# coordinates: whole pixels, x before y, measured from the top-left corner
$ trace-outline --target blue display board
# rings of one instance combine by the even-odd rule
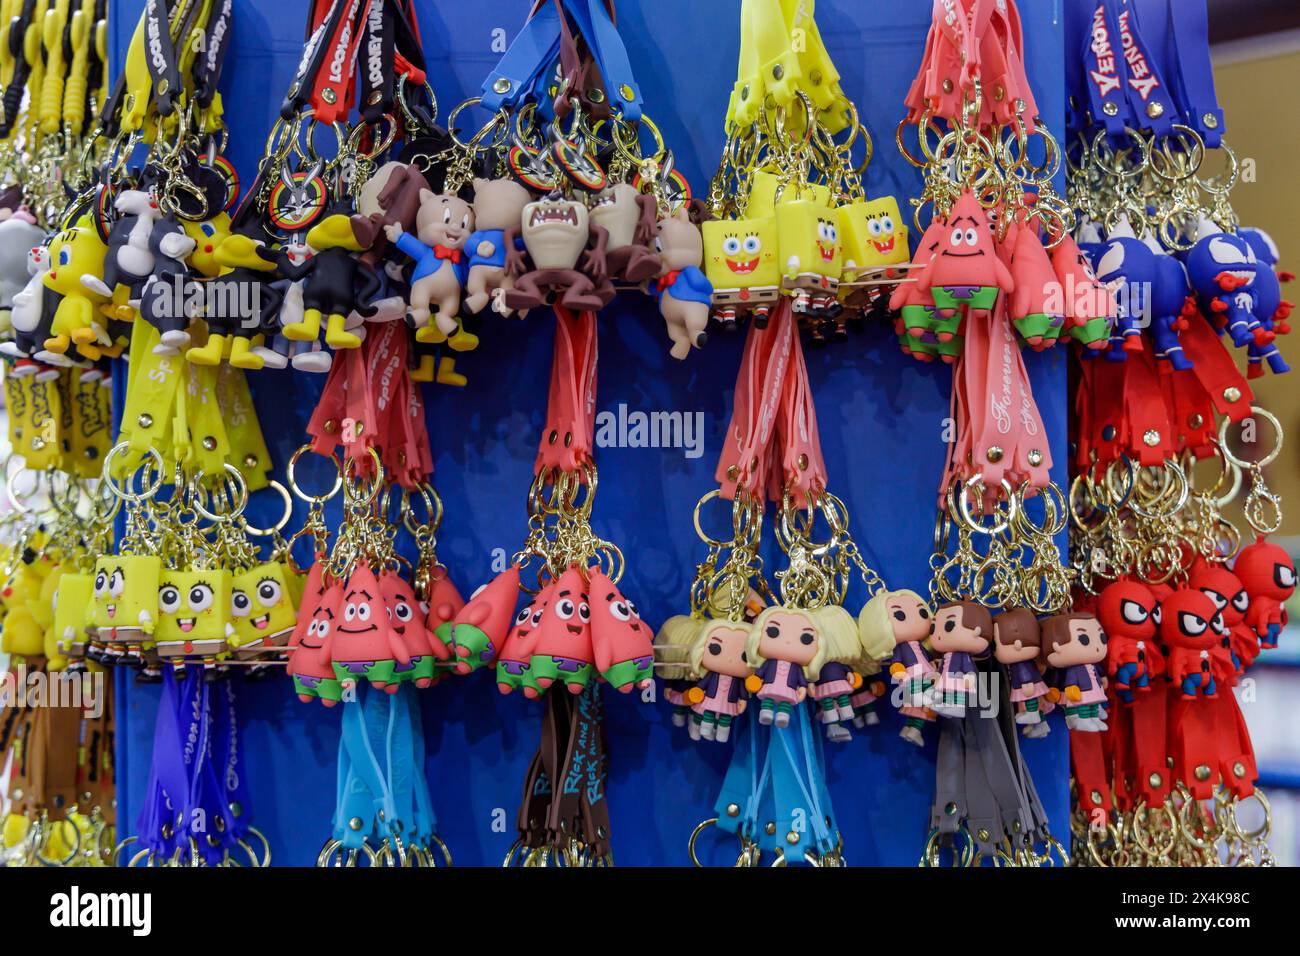
[[[688,609],[687,592],[702,548],[691,527],[691,509],[710,485],[729,411],[743,336],[718,335],[682,364],[670,358],[663,322],[643,297],[626,294],[601,314],[598,404],[613,415],[677,411],[703,427],[695,448],[598,447],[599,480],[593,525],[628,556],[623,588],[653,624]],[[944,462],[951,370],[903,357],[889,328],[876,326],[842,344],[807,353],[831,489],[847,502],[858,547],[891,586],[926,590],[933,537],[935,490]],[[537,310],[527,320],[488,318],[481,347],[457,361],[471,380],[465,389],[426,385],[427,421],[435,462],[434,482],[447,508],[438,553],[465,595],[491,577],[494,559],[518,549],[525,532],[525,499],[545,409],[554,322]],[[428,775],[442,835],[459,865],[499,865],[514,838],[513,823],[526,768],[537,744],[541,705],[498,694],[491,677],[481,673],[422,692]],[[737,61],[739,0],[620,0],[617,19],[649,111],[697,192],[706,188],[723,142],[721,124]],[[669,724],[667,705],[606,694],[614,858],[618,864],[683,865],[689,833],[710,812],[731,752],[726,745],[694,744]],[[298,704],[286,679],[238,686],[255,825],[269,837],[275,864],[311,865],[329,833],[340,714]],[[865,181],[869,195],[916,196],[921,180],[893,145],[905,93],[919,62],[933,5],[927,0],[820,0],[815,19],[877,148]],[[934,773],[934,734],[923,752],[899,740],[894,715],[845,744],[827,747],[828,780],[851,865],[914,865],[926,836]],[[235,0],[233,39],[221,84],[231,135],[230,155],[247,183],[301,53],[305,3]],[[530,6],[521,0],[417,3],[430,78],[443,116],[475,92]],[[158,691],[118,676],[119,834],[132,833],[148,777]],[[270,370],[248,375],[278,473],[301,442],[324,376]],[[1058,134],[1063,129],[1062,30],[1059,0],[1021,2],[1029,74],[1045,123]],[[1068,835],[1068,741],[1056,717],[1049,737],[1021,745],[1058,838]],[[1060,349],[1025,357],[1052,444],[1056,482],[1065,483],[1066,356]],[[111,56],[120,64],[143,0],[110,0]],[[269,493],[249,509],[256,523],[279,511],[278,499]],[[846,604],[855,610],[866,597],[859,582]]]

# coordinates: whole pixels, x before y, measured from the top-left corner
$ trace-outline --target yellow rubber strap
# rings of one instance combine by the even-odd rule
[[[123,457],[124,464],[134,468],[152,446],[166,461],[172,457],[171,443],[172,415],[185,361],[181,355],[157,355],[152,348],[160,342],[159,332],[146,322],[138,320],[133,323],[130,357],[129,381],[125,400],[119,441],[129,442],[131,452]]]
[[[67,435],[69,442],[68,469],[82,478],[98,478],[102,469],[102,462],[111,447],[112,437],[111,404],[111,389],[98,380],[83,381],[79,374],[70,374],[70,396],[71,426]]]
[[[62,455],[62,417],[58,387],[55,381],[37,381],[32,377],[28,405],[29,415],[21,443],[14,446],[15,452],[23,457],[27,466],[32,469],[43,469],[49,467],[60,467]]]
[[[46,12],[42,24],[42,35],[45,63],[44,79],[40,88],[39,103],[36,111],[40,132],[47,134],[57,133],[61,126],[65,72],[63,35],[68,22],[70,0],[54,0],[53,4]]]
[[[231,448],[217,392],[217,367],[197,365],[187,362],[188,372],[188,425],[193,446],[192,452],[193,460],[206,476],[222,476]]]
[[[242,472],[250,491],[255,491],[268,486],[271,458],[256,412],[244,370],[223,363],[219,368],[217,391],[230,445],[229,462]]]
[[[84,122],[87,94],[87,77],[91,43],[91,13],[84,9],[79,9],[73,14],[69,34],[72,56],[65,85],[62,107],[63,121],[70,129],[79,130]]]
[[[8,439],[11,448],[17,448],[21,439],[22,425],[28,413],[30,378],[14,377],[6,363],[4,378],[6,404],[8,409],[7,422]]]

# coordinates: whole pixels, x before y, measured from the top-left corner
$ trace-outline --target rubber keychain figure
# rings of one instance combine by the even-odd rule
[[[898,736],[917,746],[924,746],[923,728],[937,718],[929,704],[936,671],[924,645],[931,633],[932,617],[928,604],[922,596],[911,590],[881,591],[866,603],[859,615],[859,639],[867,657],[890,659],[890,681],[899,687],[898,706],[905,723]]]
[[[846,725],[854,722],[856,715],[852,697],[863,682],[862,677],[853,667],[862,657],[857,622],[844,608],[837,605],[827,605],[812,611],[824,646],[823,661],[815,681],[810,687],[809,694],[816,708],[816,716],[825,728],[826,739],[839,744],[851,740],[853,736]]]
[[[1245,624],[1258,636],[1262,648],[1276,648],[1280,634],[1288,619],[1285,603],[1295,591],[1297,579],[1294,563],[1286,551],[1260,535],[1255,542],[1243,549],[1237,557],[1233,570],[1246,589],[1249,601],[1245,614]]]
[[[993,309],[999,291],[1006,293],[1014,292],[1014,280],[995,250],[991,226],[977,198],[968,190],[963,192],[944,221],[941,241],[933,258],[915,274],[918,285],[930,289],[936,307],[935,336],[942,342],[954,338],[960,326],[962,308],[986,311]]]
[[[332,707],[342,699],[343,686],[332,665],[330,647],[343,602],[343,586],[336,583],[314,598],[315,605],[308,614],[301,614],[289,644],[290,650],[287,672],[293,679],[294,687],[300,701],[306,704],[318,699],[326,708]],[[308,611],[306,599],[303,610]]]
[[[746,683],[754,673],[747,651],[752,629],[748,623],[722,619],[708,621],[700,630],[689,650],[690,673],[698,677],[697,683],[682,695],[682,701],[691,711],[687,730],[691,738],[727,742],[734,719],[745,712],[748,705]]]
[[[358,677],[363,677],[375,687],[394,694],[398,688],[397,666],[409,668],[412,659],[406,641],[391,628],[378,580],[367,565],[359,563],[344,585],[343,603],[332,627],[330,654],[335,674],[343,686],[356,683]]]
[[[1186,587],[1175,590],[1162,600],[1160,608],[1160,637],[1168,652],[1167,660],[1169,680],[1180,689],[1183,699],[1192,700],[1199,696],[1212,700],[1218,693],[1218,676],[1222,674],[1224,661],[1219,633],[1222,623],[1215,602],[1199,590]]]
[[[1155,638],[1160,615],[1156,598],[1150,588],[1138,581],[1122,579],[1113,582],[1101,591],[1097,604],[1097,616],[1108,639],[1107,670],[1117,695],[1122,702],[1131,703],[1135,692],[1144,692],[1150,689],[1152,679],[1164,673],[1165,661]]]
[[[531,649],[533,645],[532,636],[542,621],[548,605],[555,595],[556,582],[552,581],[541,589],[516,615],[514,622],[505,638],[496,661],[496,678],[498,689],[503,695],[522,688],[525,696],[535,700],[542,691],[530,670]]]
[[[653,632],[641,619],[635,604],[626,598],[611,579],[598,569],[591,571],[589,586],[591,613],[591,637],[597,672],[609,685],[622,693],[629,693],[633,688],[644,689],[651,685],[653,677]]]
[[[573,565],[557,579],[554,598],[547,606],[535,633],[528,665],[541,691],[547,691],[554,682],[561,681],[571,693],[578,694],[585,689],[593,674],[595,661],[590,622],[591,618],[588,586],[579,567]]]
[[[936,696],[931,706],[940,715],[952,718],[963,718],[969,705],[975,702],[978,670],[976,660],[987,655],[993,632],[992,618],[987,609],[975,602],[964,601],[941,605],[935,613],[930,640],[932,649],[943,655],[934,691]]]
[[[809,675],[819,675],[824,653],[819,631],[809,612],[777,605],[766,608],[755,621],[747,644],[746,653],[756,671],[747,679],[746,687],[760,702],[759,722],[783,728],[789,725],[794,705],[803,703],[808,694]]]
[[[533,199],[525,187],[511,179],[475,179],[473,207],[475,230],[465,242],[464,249],[469,258],[465,286],[465,307],[474,315],[490,305],[501,314],[510,315],[510,310],[505,306],[502,293],[512,287],[513,280],[506,270],[506,249],[505,236],[508,229],[518,230],[524,208]],[[521,242],[516,238],[517,250]]]
[[[464,248],[475,227],[474,208],[455,195],[436,195],[428,189],[421,191],[415,236],[405,233],[399,222],[385,226],[387,238],[416,262],[410,281],[410,318],[420,342],[438,343],[444,341],[456,351],[467,351],[477,346],[477,338],[462,329],[458,315],[465,274]]]
[[[1044,700],[1048,690],[1039,667],[1041,638],[1038,620],[1032,611],[1021,607],[1000,614],[993,621],[995,658],[1005,666],[1010,690],[1010,698],[1016,709],[1015,720],[1025,737],[1045,737],[1050,729],[1044,717],[1053,705]]]
[[[706,330],[714,291],[713,286],[701,268],[704,252],[700,230],[691,221],[684,207],[674,215],[658,222],[654,242],[660,265],[659,277],[648,285],[648,292],[659,300],[659,307],[673,345],[669,352],[674,359],[685,359],[692,348],[702,348],[708,340]]]
[[[1107,656],[1107,639],[1099,621],[1092,614],[1084,612],[1070,612],[1049,617],[1041,622],[1042,662],[1054,670],[1049,676],[1049,701],[1063,705],[1067,728],[1078,731],[1102,731],[1108,729],[1103,704],[1106,700],[1105,683],[1097,667]]]

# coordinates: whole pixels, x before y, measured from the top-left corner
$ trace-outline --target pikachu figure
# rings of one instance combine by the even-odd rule
[[[750,315],[758,328],[766,327],[770,312],[780,296],[781,275],[778,257],[777,222],[774,216],[759,219],[719,220],[702,222],[705,274],[714,287],[713,297],[714,315],[724,327],[734,327],[739,316]]]

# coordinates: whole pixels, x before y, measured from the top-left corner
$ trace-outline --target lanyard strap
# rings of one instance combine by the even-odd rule
[[[1199,134],[1207,148],[1216,148],[1221,145],[1225,124],[1224,114],[1217,99],[1209,47],[1207,5],[1199,0],[1143,0],[1143,6],[1163,6],[1167,22],[1164,63],[1183,122]]]
[[[598,357],[596,315],[592,311],[572,312],[562,306],[556,305],[556,329],[548,399],[547,420],[541,436],[534,474],[557,471],[575,472],[590,462],[594,445],[596,371]]]

